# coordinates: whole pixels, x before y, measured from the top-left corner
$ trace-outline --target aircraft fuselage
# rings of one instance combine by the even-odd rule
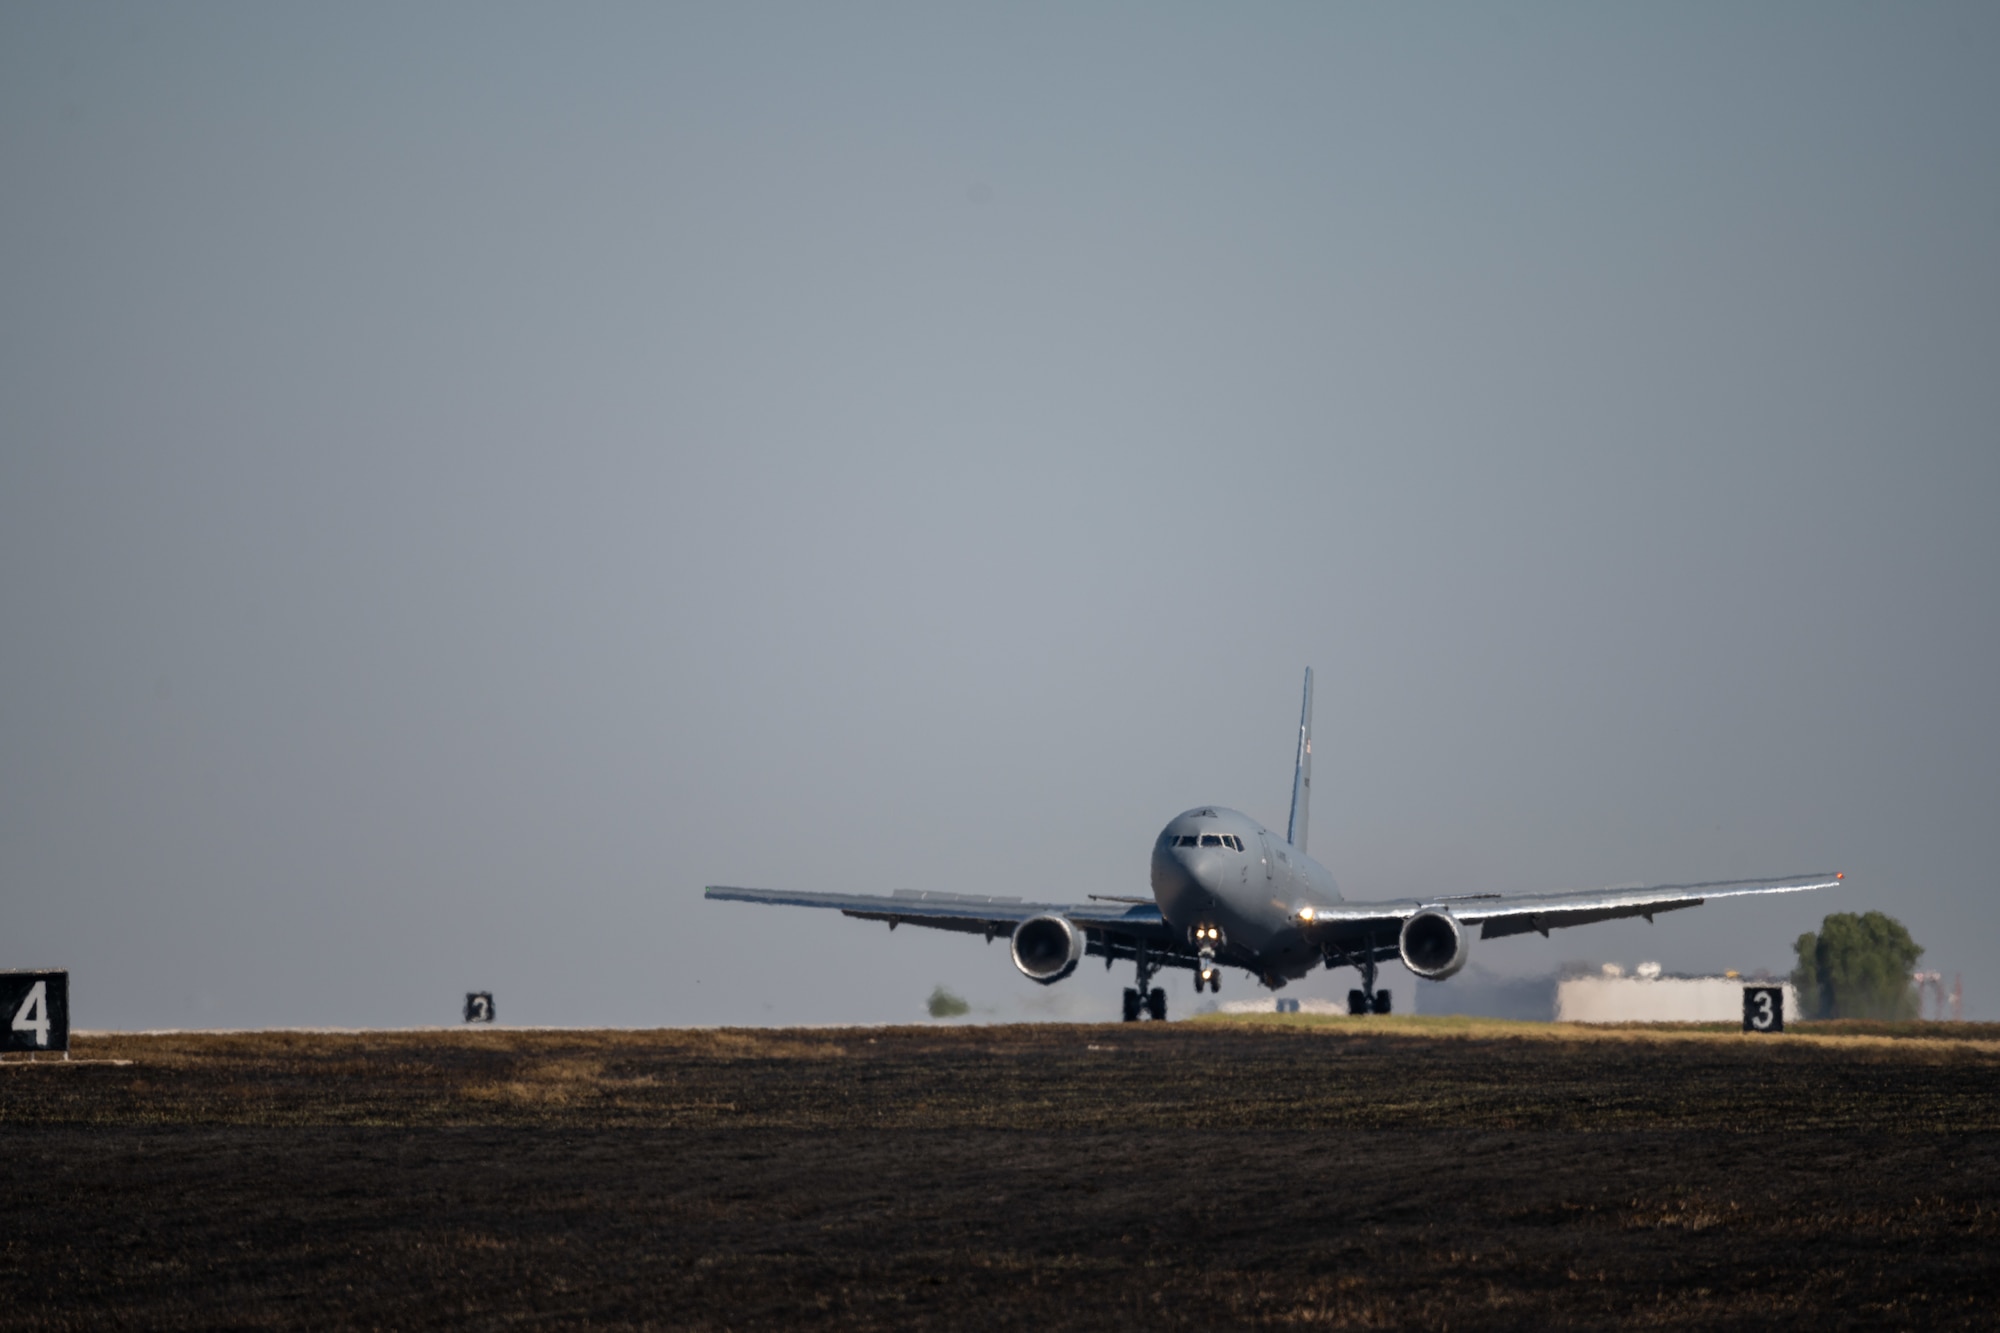
[[[1322,954],[1300,928],[1300,908],[1334,907],[1343,901],[1333,876],[1318,862],[1241,812],[1207,805],[1181,813],[1166,825],[1153,846],[1150,879],[1155,900],[1168,923],[1185,937],[1201,925],[1220,926],[1226,944],[1216,952],[1221,960],[1271,977],[1300,978],[1322,963]]]

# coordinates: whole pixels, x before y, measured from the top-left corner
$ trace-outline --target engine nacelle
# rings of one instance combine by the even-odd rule
[[[1085,954],[1085,937],[1070,920],[1058,915],[1043,915],[1020,922],[1011,936],[1011,956],[1016,967],[1030,979],[1044,985],[1056,983],[1072,974]]]
[[[1469,957],[1470,933],[1447,909],[1429,908],[1418,912],[1405,922],[1400,938],[1400,953],[1404,965],[1415,974],[1428,980],[1440,980],[1452,976],[1464,967]]]

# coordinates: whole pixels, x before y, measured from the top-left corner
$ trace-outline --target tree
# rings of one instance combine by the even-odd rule
[[[1801,934],[1795,944],[1799,965],[1792,975],[1803,1017],[1909,1019],[1917,1017],[1918,999],[1912,984],[1912,969],[1923,951],[1901,923],[1881,912],[1841,913],[1825,916],[1820,931]]]
[[[942,1018],[962,1016],[970,1012],[970,1005],[965,1000],[949,991],[940,984],[935,987],[927,1003],[928,1012],[934,1018]]]

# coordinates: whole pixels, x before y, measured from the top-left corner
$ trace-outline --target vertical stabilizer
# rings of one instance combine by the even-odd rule
[[[1311,733],[1313,682],[1312,668],[1308,667],[1305,672],[1304,691],[1288,835],[1288,841],[1302,852],[1306,850],[1311,776]]]

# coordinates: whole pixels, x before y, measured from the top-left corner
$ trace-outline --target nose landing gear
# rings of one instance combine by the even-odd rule
[[[1188,931],[1190,942],[1196,947],[1198,955],[1195,970],[1195,989],[1198,995],[1205,988],[1219,994],[1220,975],[1215,955],[1225,942],[1221,927],[1209,922],[1199,922]]]

